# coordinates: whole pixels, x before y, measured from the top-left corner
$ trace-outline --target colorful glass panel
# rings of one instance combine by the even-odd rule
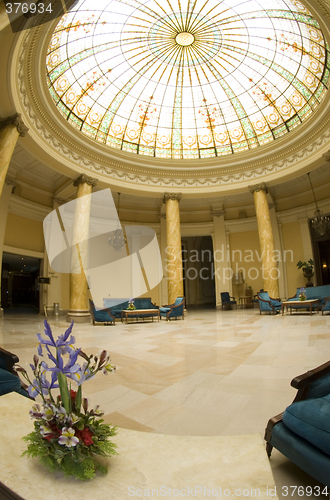
[[[329,70],[327,45],[319,25],[302,2],[290,0],[177,0],[150,0],[143,2],[136,0],[79,0],[73,9],[61,18],[51,38],[46,59],[48,84],[51,95],[58,109],[69,123],[94,140],[124,151],[163,158],[200,158],[220,156],[247,150],[269,142],[287,133],[309,117],[317,108],[327,90]]]

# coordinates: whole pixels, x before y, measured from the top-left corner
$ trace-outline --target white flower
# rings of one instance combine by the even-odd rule
[[[63,421],[67,418],[67,414],[66,411],[64,407],[60,406],[57,410],[56,408],[56,420],[60,422],[65,422]]]
[[[75,432],[73,428],[69,427],[64,427],[62,430],[62,434],[58,440],[59,445],[64,445],[67,447],[72,447],[76,446],[79,442],[79,439],[75,436]]]
[[[56,409],[54,405],[52,404],[47,404],[49,405],[44,405],[44,409],[42,413],[43,418],[44,418],[47,420],[52,420],[52,419],[56,413]]]

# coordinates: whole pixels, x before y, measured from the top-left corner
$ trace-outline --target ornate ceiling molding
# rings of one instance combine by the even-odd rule
[[[267,184],[297,173],[300,169],[306,169],[310,163],[327,161],[326,154],[329,150],[330,132],[330,92],[325,98],[320,108],[313,117],[283,138],[249,152],[217,158],[193,160],[163,160],[148,157],[142,158],[119,151],[109,149],[90,140],[67,125],[63,117],[57,112],[48,92],[42,70],[48,43],[54,25],[50,25],[46,34],[45,27],[24,32],[17,38],[13,53],[11,71],[12,100],[30,129],[29,136],[33,142],[33,147],[49,155],[49,166],[64,165],[68,176],[74,178],[83,171],[87,175],[97,176],[103,183],[120,186],[129,189],[155,193],[162,197],[164,193],[164,188],[180,188],[184,193],[197,194],[202,191],[218,193],[225,190],[235,191],[245,189],[254,182],[267,179]],[[320,0],[316,3],[326,11],[329,19],[329,9],[326,0]],[[329,31],[325,30],[325,36],[330,40]]]

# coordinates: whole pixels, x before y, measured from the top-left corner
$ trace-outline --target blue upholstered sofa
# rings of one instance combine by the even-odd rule
[[[128,300],[122,299],[122,303],[118,303],[119,299],[111,299],[103,298],[104,308],[108,309],[115,318],[121,318],[121,312],[128,308]],[[151,298],[147,297],[134,298],[134,304],[138,313],[138,309],[159,309],[157,305],[153,304]],[[137,316],[140,317],[149,317],[152,316],[147,313],[142,313]]]
[[[313,304],[313,309],[317,309],[321,307],[323,315],[323,311],[330,311],[330,285],[324,285],[322,286],[317,286],[309,287],[305,288],[305,292],[307,300],[319,299],[319,304]],[[299,300],[300,288],[297,288],[296,295],[288,299],[288,301],[293,300]],[[292,307],[296,308],[296,309],[305,307],[302,300],[302,304],[296,305]]]
[[[282,413],[269,420],[265,433],[266,447],[269,458],[274,447],[290,460],[303,470],[326,486],[330,486],[330,365],[330,361],[319,367],[293,379],[290,384],[298,390],[293,403]]]
[[[185,298],[183,297],[178,297],[175,302],[175,303],[170,305],[164,306],[159,308],[161,318],[165,318],[168,322],[171,318],[175,317],[176,319],[181,316],[183,320],[184,318]]]
[[[12,392],[16,392],[24,396],[30,398],[26,388],[25,384],[22,383],[18,375],[13,368],[15,364],[19,362],[19,358],[14,354],[1,348],[0,349],[0,396]]]
[[[257,295],[258,295],[259,305],[260,314],[263,312],[270,312],[274,314],[279,311],[281,310],[281,301],[276,299],[271,298],[268,293],[269,292],[263,292],[259,291]]]
[[[115,324],[115,317],[111,312],[109,309],[100,309],[96,308],[93,301],[89,299],[90,305],[90,309],[94,326],[97,324]]]

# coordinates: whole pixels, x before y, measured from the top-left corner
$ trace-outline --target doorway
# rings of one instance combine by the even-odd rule
[[[183,270],[185,295],[187,308],[198,307],[215,307],[216,301],[214,267],[213,242],[211,236],[199,236],[197,237],[186,237],[182,238],[182,250]]]
[[[5,313],[12,313],[39,314],[39,290],[38,277],[40,273],[40,259],[32,257],[4,252],[2,260],[1,287],[1,303]]]

